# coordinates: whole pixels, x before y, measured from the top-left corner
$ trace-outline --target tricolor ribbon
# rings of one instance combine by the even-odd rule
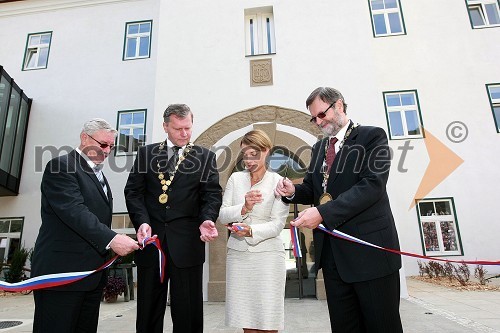
[[[153,239],[149,237],[147,237],[143,239],[142,244],[140,244],[142,250],[145,247],[150,244],[154,244],[158,250],[159,258],[159,264],[160,280],[162,284],[164,280],[164,278],[165,272],[164,272],[166,261],[165,255],[162,249],[160,242],[158,238]]]
[[[475,261],[469,260],[452,260],[421,255],[413,253],[382,247],[363,240],[357,238],[337,230],[331,230],[327,229],[324,225],[321,224],[316,228],[326,233],[335,237],[366,246],[372,247],[381,250],[401,255],[423,259],[437,261],[455,263],[462,263],[480,265],[500,265],[500,261],[476,260]],[[290,229],[298,229],[292,225]],[[293,236],[292,239],[293,242]]]
[[[113,264],[119,256],[118,255],[113,258],[95,270],[91,271],[61,273],[42,275],[19,282],[11,283],[0,281],[0,290],[11,292],[16,292],[28,290],[35,290],[66,285],[80,280],[96,272],[103,270]]]
[[[80,280],[90,275],[103,270],[110,266],[120,257],[117,255],[95,270],[89,271],[75,272],[59,273],[43,275],[32,278],[19,282],[11,283],[0,281],[0,291],[16,292],[28,290],[35,290],[66,285]],[[160,277],[162,284],[164,279],[165,256],[158,239],[145,238],[142,242],[141,249],[150,244],[154,244],[157,248],[159,252],[159,257]]]
[[[299,232],[297,228],[292,226],[291,225],[290,229],[292,245],[293,245],[293,253],[295,258],[302,258],[302,255],[299,241],[298,232]]]

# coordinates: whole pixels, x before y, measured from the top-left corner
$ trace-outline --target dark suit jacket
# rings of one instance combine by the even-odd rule
[[[157,234],[160,240],[166,239],[166,246],[175,265],[181,268],[190,267],[203,264],[205,257],[205,243],[200,240],[199,226],[203,221],[208,220],[216,221],[222,201],[222,190],[219,184],[219,177],[216,165],[215,154],[207,149],[199,146],[194,146],[180,165],[167,192],[169,201],[165,204],[161,204],[158,199],[159,195],[163,193],[158,174],[158,162],[167,179],[166,167],[168,159],[166,144],[164,149],[159,150],[159,142],[139,148],[138,153],[124,190],[127,207],[131,220],[136,230],[145,222],[151,226],[153,234]],[[152,245],[141,251],[136,251],[135,258],[137,265],[157,265],[156,250]]]
[[[35,245],[32,261],[32,276],[56,273],[94,270],[104,263],[108,252],[105,248],[116,234],[110,229],[112,216],[112,195],[110,187],[106,180],[109,201],[106,196],[96,176],[86,161],[77,151],[73,150],[69,154],[54,158],[46,166],[41,185],[41,213],[42,223]],[[102,273],[96,273],[84,279],[69,285],[57,288],[58,290],[87,291],[95,289],[101,280]]]
[[[325,147],[328,137],[313,145],[311,164],[302,184],[296,186],[296,192],[292,202],[316,205],[323,219],[323,224],[330,230],[336,229],[353,236],[380,246],[399,250],[399,243],[386,189],[390,166],[390,152],[385,131],[380,128],[368,126],[359,126],[352,131],[341,150],[337,154],[330,172],[327,188],[334,200],[319,206],[319,198],[323,192],[322,184],[323,175],[320,171],[325,155]],[[401,266],[401,256],[335,238],[317,229],[314,232],[316,268],[320,268],[324,236],[329,238],[338,271],[343,280],[349,283],[369,280],[388,275],[398,270]]]

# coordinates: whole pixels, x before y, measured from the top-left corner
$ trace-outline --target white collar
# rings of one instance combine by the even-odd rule
[[[175,146],[171,141],[167,138],[165,141],[167,145],[168,148],[171,148]],[[181,146],[178,152],[180,156],[181,153],[182,154],[187,145],[183,145],[185,146]]]
[[[91,160],[90,160],[88,156],[81,151],[79,147],[78,146],[75,150],[85,159],[87,163],[93,171],[97,165]],[[102,170],[102,167],[101,168]]]
[[[347,130],[351,122],[349,118],[347,122],[339,131],[335,136],[330,136],[330,139],[334,137],[336,137],[338,141],[337,142],[339,143],[343,141],[345,137]]]

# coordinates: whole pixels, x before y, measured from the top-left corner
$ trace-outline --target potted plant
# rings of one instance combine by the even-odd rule
[[[9,266],[9,270],[5,272],[5,281],[10,283],[14,283],[19,282],[23,280],[24,273],[26,269],[25,269],[24,265],[25,265],[28,258],[30,256],[31,250],[26,249],[23,247],[19,247],[14,251],[10,265],[5,266]]]
[[[126,289],[126,285],[122,277],[116,276],[108,276],[107,284],[104,288],[104,294],[103,294],[105,302],[115,302],[117,299],[118,295],[121,295]]]

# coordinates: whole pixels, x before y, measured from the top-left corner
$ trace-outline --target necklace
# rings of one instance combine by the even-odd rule
[[[177,171],[180,164],[185,158],[191,149],[193,145],[190,141],[184,150],[182,154],[179,158],[175,166],[174,171],[170,173],[169,179],[165,179],[164,173],[160,171],[160,165],[159,161],[157,162],[158,174],[158,178],[160,181],[161,186],[162,184],[162,189],[163,193],[159,195],[158,199],[161,204],[167,203],[168,199],[168,195],[166,192],[171,184]],[[166,142],[161,142],[159,146],[160,154],[164,147]],[[174,158],[174,156],[171,157]],[[174,152],[177,153],[179,152]]]
[[[257,176],[255,173],[254,177],[255,175],[255,179],[252,178],[252,173],[249,172],[250,182],[251,180],[251,185],[254,185],[260,182],[264,177],[267,171],[265,169],[263,173],[261,176]]]
[[[256,178],[255,180],[250,176],[251,183],[255,184],[259,182],[263,179],[263,176],[261,177]]]

